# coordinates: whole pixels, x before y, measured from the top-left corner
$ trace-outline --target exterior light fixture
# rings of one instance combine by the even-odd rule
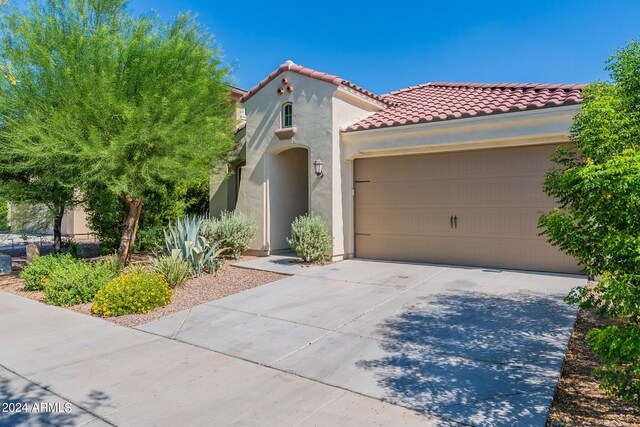
[[[314,162],[313,164],[315,172],[315,174],[319,177],[323,177],[324,175],[322,168],[323,170],[323,162],[319,159],[321,158],[317,158]]]

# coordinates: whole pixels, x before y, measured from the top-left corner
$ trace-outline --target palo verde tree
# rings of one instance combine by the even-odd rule
[[[561,166],[548,172],[544,185],[545,192],[559,201],[559,208],[541,217],[540,224],[552,244],[576,258],[590,276],[600,278],[594,287],[578,287],[568,296],[568,300],[616,320],[604,328],[591,330],[587,336],[588,343],[604,364],[598,371],[603,387],[621,398],[640,404],[640,44],[636,41],[617,51],[608,63],[611,78],[609,82],[597,82],[583,89],[584,102],[572,125],[573,147],[561,149],[555,153],[554,160]]]
[[[61,248],[61,224],[64,213],[78,202],[76,189],[81,185],[82,169],[76,144],[85,137],[76,117],[77,106],[91,80],[87,72],[92,66],[86,55],[90,44],[87,37],[95,31],[95,27],[87,24],[90,20],[86,16],[89,12],[76,3],[64,4],[70,7],[64,12],[60,2],[30,2],[23,11],[4,7],[0,16],[0,192],[4,198],[18,204],[45,206],[53,219],[54,251],[59,252]],[[99,19],[103,12],[95,11],[91,18]]]
[[[187,14],[182,14],[168,22],[163,22],[154,14],[134,18],[128,11],[124,0],[31,0],[24,12],[13,10],[4,16],[3,58],[4,74],[0,142],[13,154],[7,158],[13,182],[20,182],[33,193],[43,197],[65,189],[65,197],[59,203],[57,213],[75,202],[73,194],[96,183],[123,200],[127,209],[118,253],[125,259],[129,257],[135,242],[137,227],[145,195],[177,182],[197,182],[208,178],[212,164],[224,160],[233,147],[232,132],[233,124],[227,84],[228,68],[222,65],[220,49],[206,30]],[[35,187],[36,182],[43,185],[42,191]]]
[[[100,33],[109,34],[109,42],[95,44],[92,62],[105,65],[92,86],[93,94],[82,99],[81,122],[87,136],[82,145],[82,155],[88,174],[87,182],[98,182],[125,202],[127,211],[118,252],[121,257],[128,259],[134,247],[140,214],[144,206],[144,194],[159,192],[172,183],[201,181],[208,178],[213,164],[225,160],[233,147],[232,130],[234,125],[228,91],[228,68],[222,65],[220,50],[210,35],[187,14],[181,14],[169,22],[162,22],[155,14],[134,18],[128,15],[123,2],[113,1],[120,4],[117,10],[119,20],[108,20],[98,24],[104,28]],[[101,4],[108,0],[75,0],[82,3]]]

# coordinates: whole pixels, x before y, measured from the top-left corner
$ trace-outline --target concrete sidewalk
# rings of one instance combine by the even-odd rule
[[[19,410],[0,412],[0,425],[116,425],[120,426],[177,425],[297,426],[310,425],[452,425],[447,422],[347,390],[276,369],[142,331],[121,327],[108,322],[59,308],[49,306],[0,291],[0,402],[21,406]]]

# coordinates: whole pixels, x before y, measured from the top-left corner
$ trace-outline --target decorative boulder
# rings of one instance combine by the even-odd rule
[[[26,246],[26,258],[29,263],[31,261],[35,258],[40,256],[40,247],[36,244],[30,244]]]
[[[7,255],[0,255],[0,273],[7,273],[12,271],[12,267],[11,256]]]

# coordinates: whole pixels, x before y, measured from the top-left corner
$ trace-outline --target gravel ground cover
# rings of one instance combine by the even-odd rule
[[[234,267],[232,263],[251,259],[251,257],[244,257],[237,261],[226,261],[224,266],[216,275],[206,274],[200,277],[191,279],[182,285],[175,288],[172,302],[166,306],[158,308],[144,314],[127,315],[116,317],[105,317],[104,319],[123,326],[133,327],[149,322],[158,318],[214,300],[287,277],[286,275],[264,271],[252,270]],[[18,270],[10,274],[0,274],[0,291],[8,292],[39,301],[44,302],[43,291],[24,291],[24,281],[18,277]],[[66,308],[88,315],[92,315],[91,310],[92,303],[73,306]],[[139,255],[133,258],[133,262],[148,262],[148,257]],[[23,265],[24,261],[18,260],[18,264]]]

